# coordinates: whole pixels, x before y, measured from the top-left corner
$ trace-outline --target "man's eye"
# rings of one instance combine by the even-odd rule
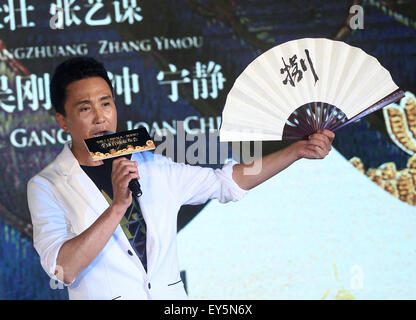
[[[89,107],[87,106],[83,107],[82,108],[81,106],[80,111],[85,111],[89,110]]]
[[[102,105],[104,106],[109,106],[110,104],[111,103],[107,102]]]

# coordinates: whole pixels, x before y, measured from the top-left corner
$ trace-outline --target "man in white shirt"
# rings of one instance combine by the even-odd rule
[[[102,135],[107,131],[117,132],[117,113],[112,92],[112,85],[102,64],[91,58],[72,58],[58,66],[51,81],[51,98],[60,127],[71,134],[72,139],[54,161],[28,182],[28,201],[32,219],[34,246],[40,256],[42,266],[49,275],[67,285],[70,299],[187,299],[184,287],[180,279],[176,245],[177,213],[183,204],[202,204],[211,199],[217,199],[221,202],[236,201],[242,198],[247,191],[273,176],[300,158],[316,159],[325,157],[330,151],[334,133],[324,130],[310,136],[308,140],[297,142],[288,147],[247,164],[232,162],[217,170],[176,163],[163,156],[148,152],[136,153],[129,159],[125,157],[114,160],[109,166],[100,161],[93,161],[84,145],[84,139]],[[134,202],[128,186],[130,179],[139,179],[144,194]],[[245,170],[257,165],[261,160],[261,169],[257,175],[245,175]]]

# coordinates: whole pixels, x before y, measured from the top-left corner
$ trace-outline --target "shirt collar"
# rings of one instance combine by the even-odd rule
[[[75,157],[70,149],[72,144],[70,140],[69,142],[65,143],[63,149],[60,154],[59,153],[56,159],[56,161],[57,161],[60,173],[65,176],[73,174],[81,170],[80,166],[77,159]]]

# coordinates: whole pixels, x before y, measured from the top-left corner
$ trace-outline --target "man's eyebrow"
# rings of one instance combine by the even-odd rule
[[[75,103],[75,107],[76,106],[86,103],[90,103],[90,100],[86,99],[78,101]]]
[[[104,100],[111,99],[111,95],[106,95],[104,96],[103,96],[99,99],[100,101]]]
[[[92,101],[88,99],[82,99],[84,100],[77,101],[75,104],[77,106],[85,103],[89,103]],[[113,98],[110,96],[112,95],[106,95],[101,97],[100,96],[99,101],[101,101]]]

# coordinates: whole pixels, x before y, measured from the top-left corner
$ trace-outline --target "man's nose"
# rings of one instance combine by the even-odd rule
[[[100,123],[104,122],[105,119],[103,110],[102,109],[100,106],[94,106],[94,122],[96,123]]]

